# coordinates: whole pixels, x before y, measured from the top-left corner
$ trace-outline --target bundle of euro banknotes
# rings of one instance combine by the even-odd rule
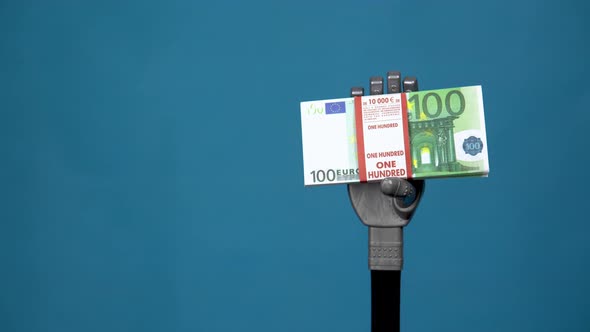
[[[389,177],[412,178],[416,179],[471,176],[487,176],[489,168],[481,85],[457,88],[313,101],[301,102],[301,114],[304,172],[304,185],[314,185],[376,181]]]

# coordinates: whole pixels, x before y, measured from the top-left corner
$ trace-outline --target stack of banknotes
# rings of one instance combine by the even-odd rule
[[[315,185],[377,181],[387,177],[416,178],[415,179],[472,176],[488,176],[489,166],[481,85],[457,88],[313,101],[301,102],[301,114],[304,172],[304,185]]]

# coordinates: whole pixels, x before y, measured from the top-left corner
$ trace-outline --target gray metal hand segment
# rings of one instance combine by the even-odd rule
[[[353,207],[361,222],[367,226],[374,227],[402,227],[407,225],[410,221],[419,203],[424,191],[424,181],[420,180],[409,181],[404,179],[396,178],[387,178],[380,182],[368,183],[357,183],[348,185],[348,194]]]

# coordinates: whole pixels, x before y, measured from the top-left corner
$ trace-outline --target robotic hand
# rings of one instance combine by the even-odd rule
[[[403,227],[409,223],[418,205],[423,194],[425,185],[423,180],[407,180],[399,178],[387,178],[378,183],[357,183],[348,185],[348,194],[354,209],[363,224],[369,227],[369,269],[374,270],[380,270],[401,271],[403,263]],[[387,93],[401,93],[400,79],[402,75],[398,72],[387,72]],[[383,94],[383,77],[370,77],[370,95],[376,95]],[[404,92],[418,91],[418,85],[416,78],[406,77],[403,82]],[[361,96],[365,93],[362,87],[352,87],[350,96]]]

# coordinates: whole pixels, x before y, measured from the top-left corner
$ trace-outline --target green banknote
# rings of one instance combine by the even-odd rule
[[[480,86],[466,87],[406,93],[413,178],[420,178],[477,175],[486,175],[489,171],[482,93]]]
[[[301,102],[301,113],[304,174],[304,185],[314,185],[374,181],[389,177],[419,178],[470,176],[485,176],[489,173],[488,150],[485,127],[482,91],[480,86],[454,88],[416,92]]]

